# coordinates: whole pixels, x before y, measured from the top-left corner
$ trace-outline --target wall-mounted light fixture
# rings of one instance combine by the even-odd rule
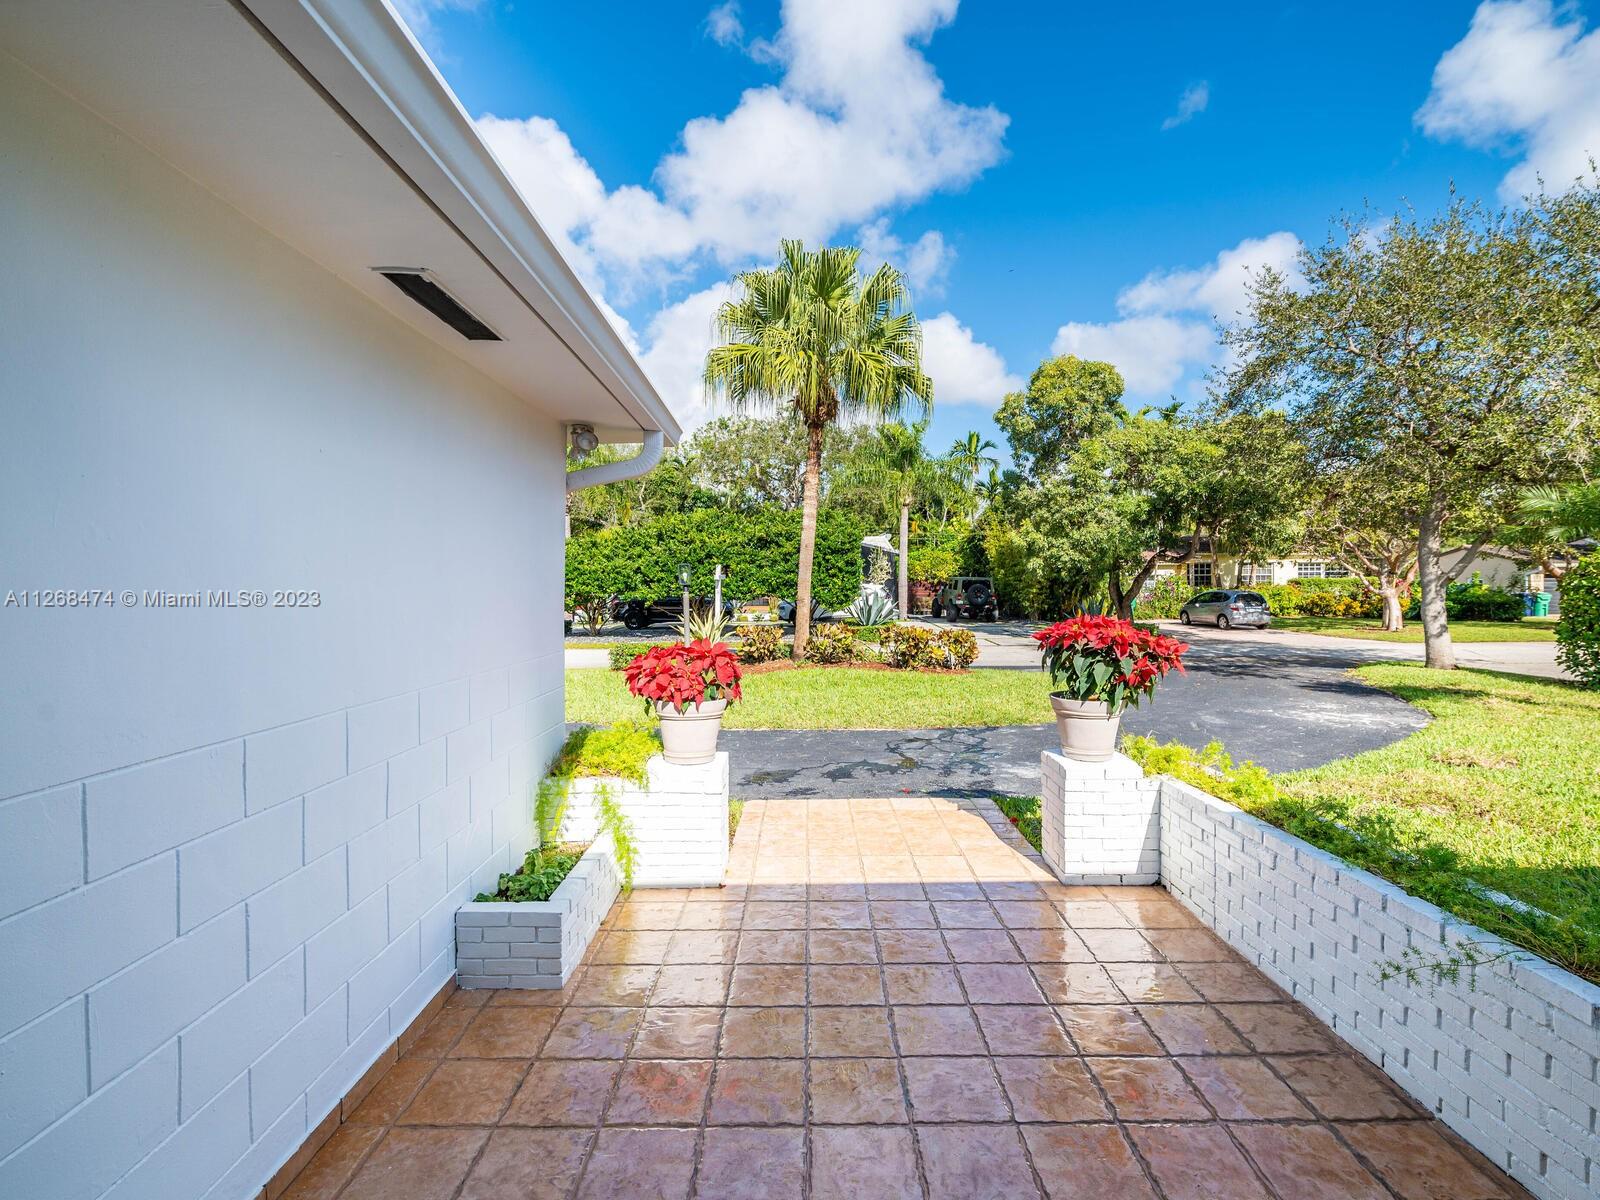
[[[593,427],[587,424],[572,424],[569,429],[570,445],[575,456],[581,458],[585,457],[594,451],[600,443]]]

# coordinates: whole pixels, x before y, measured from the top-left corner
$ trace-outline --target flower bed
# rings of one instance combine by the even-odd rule
[[[564,986],[578,966],[622,886],[622,877],[609,833],[603,833],[593,841],[545,901],[478,901],[462,906],[455,915],[458,984],[464,988],[506,988],[551,989]]]

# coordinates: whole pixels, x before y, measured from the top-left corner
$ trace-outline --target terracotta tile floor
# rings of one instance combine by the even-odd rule
[[[1071,1198],[1496,1200],[1526,1195],[1339,1043],[1157,888],[1068,888],[1057,883],[991,804],[912,799],[768,801],[747,804],[723,890],[635,893],[615,906],[582,971],[563,992],[459,992],[288,1192],[288,1200],[532,1200],[547,1197]]]

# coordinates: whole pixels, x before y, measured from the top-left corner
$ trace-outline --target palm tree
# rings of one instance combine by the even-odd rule
[[[998,448],[993,441],[985,438],[977,431],[969,431],[964,437],[956,440],[945,458],[968,478],[970,488],[975,489],[984,472],[987,466],[991,473],[998,470],[1000,460],[990,453]]]
[[[802,526],[797,581],[794,658],[802,658],[810,630],[811,584],[824,431],[842,420],[896,420],[913,401],[921,414],[931,405],[932,383],[921,367],[921,334],[902,274],[885,264],[863,280],[858,247],[828,247],[808,252],[798,240],[784,240],[776,269],[745,271],[736,278],[741,294],[721,305],[715,321],[719,343],[708,352],[704,377],[707,388],[736,410],[792,408],[808,432],[808,446],[802,494]]]
[[[1600,484],[1571,484],[1564,487],[1543,486],[1528,488],[1521,493],[1517,520],[1539,540],[1554,543],[1565,543],[1600,535]]]
[[[887,423],[876,429],[876,439],[864,449],[864,458],[852,472],[852,481],[877,490],[890,511],[898,510],[898,605],[903,616],[909,613],[909,587],[908,558],[911,509],[917,502],[941,502],[964,493],[964,465],[947,458],[936,458],[927,454],[923,440],[928,422],[925,418],[910,426],[899,423]]]

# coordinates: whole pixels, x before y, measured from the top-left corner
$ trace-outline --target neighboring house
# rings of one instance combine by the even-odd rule
[[[0,1197],[253,1200],[309,1138],[326,1135],[345,1096],[453,975],[453,911],[520,859],[531,839],[531,788],[564,734],[561,610],[564,450],[571,423],[593,425],[602,441],[645,443],[641,469],[679,429],[604,315],[538,225],[437,73],[381,0],[8,0],[0,10],[0,198],[6,269],[0,316],[0,910]],[[378,271],[425,268],[460,309],[414,277]]]
[[[1193,587],[1247,587],[1265,584],[1287,584],[1296,580],[1350,578],[1354,573],[1346,565],[1325,556],[1307,553],[1253,562],[1244,561],[1236,556],[1221,555],[1214,557],[1208,553],[1184,562],[1164,561],[1157,566],[1154,576],[1179,575]],[[1458,579],[1468,579],[1477,572],[1487,585],[1512,591],[1541,590],[1547,585],[1543,570],[1507,548],[1489,547],[1473,552],[1465,546],[1446,552],[1442,559],[1445,569]]]
[[[1318,555],[1296,554],[1282,558],[1250,562],[1231,555],[1213,554],[1207,539],[1201,538],[1197,553],[1181,562],[1177,552],[1165,552],[1152,577],[1178,575],[1193,587],[1231,587],[1289,583],[1296,579],[1346,578],[1352,573],[1339,563]]]

